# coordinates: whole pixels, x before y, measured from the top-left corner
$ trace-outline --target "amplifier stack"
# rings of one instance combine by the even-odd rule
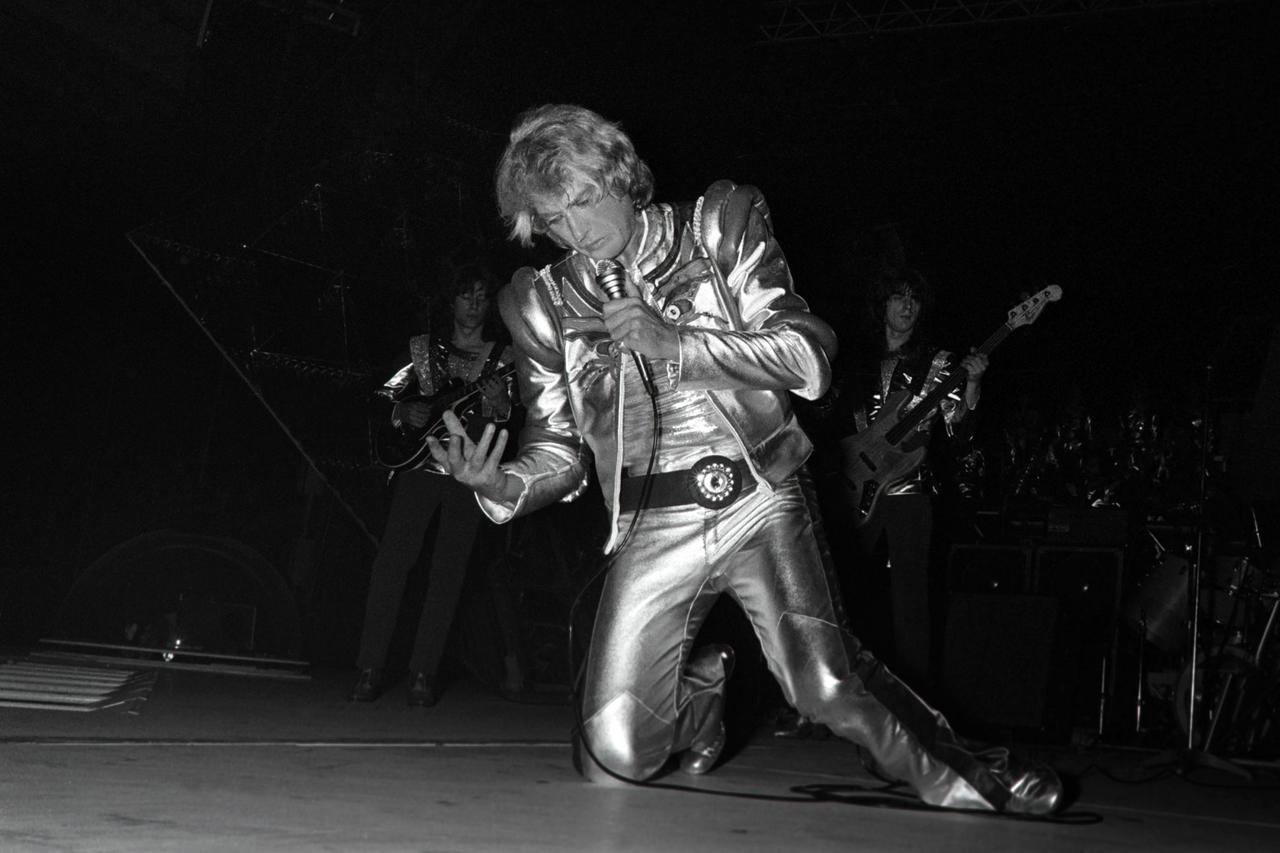
[[[951,546],[946,567],[947,591],[941,688],[949,714],[974,729],[1008,730],[1050,741],[1064,741],[1080,728],[1102,734],[1114,698],[1120,605],[1124,581],[1125,549],[1121,547],[1048,543],[1034,546],[971,544]]]

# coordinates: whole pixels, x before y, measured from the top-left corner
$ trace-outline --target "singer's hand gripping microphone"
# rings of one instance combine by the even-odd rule
[[[611,300],[625,297],[625,271],[619,263],[613,260],[605,259],[596,262],[596,282]],[[633,359],[644,387],[650,397],[656,397],[656,389],[653,382],[651,369],[645,356],[638,352],[632,351]]]

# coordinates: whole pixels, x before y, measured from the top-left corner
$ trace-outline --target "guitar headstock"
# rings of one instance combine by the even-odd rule
[[[1057,285],[1049,285],[1016,306],[1008,312],[1007,326],[1012,329],[1033,323],[1047,304],[1061,299],[1062,293],[1061,287]]]

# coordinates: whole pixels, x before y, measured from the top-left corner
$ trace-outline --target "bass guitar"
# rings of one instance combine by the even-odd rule
[[[865,429],[840,440],[845,484],[851,491],[850,500],[857,525],[861,526],[871,518],[884,491],[912,474],[921,464],[927,451],[927,441],[908,441],[922,422],[934,415],[943,400],[967,381],[967,371],[959,367],[915,405],[911,405],[913,394],[909,391],[898,392],[887,399],[877,419]],[[978,349],[978,353],[989,354],[1015,329],[1033,323],[1047,304],[1061,299],[1062,291],[1058,285],[1050,285],[1007,312],[1007,319]]]
[[[372,431],[373,457],[377,464],[393,471],[420,469],[436,473],[444,473],[430,456],[426,438],[433,437],[447,445],[449,434],[443,420],[445,411],[453,411],[466,429],[470,418],[477,414],[483,398],[482,387],[494,378],[505,381],[515,373],[515,364],[508,364],[472,382],[444,389],[432,396],[410,394],[394,399],[398,403],[418,402],[427,404],[428,410],[423,426],[415,428],[406,422],[399,427],[392,425],[389,413],[383,412],[384,417],[376,418],[377,424]]]

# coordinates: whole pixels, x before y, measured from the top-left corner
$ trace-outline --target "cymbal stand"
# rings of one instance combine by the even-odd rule
[[[1223,673],[1223,682],[1219,685],[1213,719],[1204,740],[1204,749],[1209,750],[1223,716],[1225,705],[1238,678],[1242,687],[1247,679],[1260,674],[1264,656],[1277,622],[1277,616],[1280,611],[1280,590],[1274,591],[1250,590],[1250,582],[1256,572],[1255,562],[1246,556],[1237,566],[1237,574],[1232,583],[1230,590],[1233,596],[1239,596],[1243,593],[1256,595],[1259,601],[1271,599],[1264,626],[1256,644],[1245,657]],[[1255,507],[1251,507],[1255,551],[1260,556],[1263,552],[1263,545]],[[1228,629],[1233,628],[1237,607],[1233,605],[1232,618],[1228,622]]]
[[[1206,504],[1208,496],[1208,478],[1210,430],[1210,390],[1212,382],[1212,365],[1205,365],[1205,379],[1200,428],[1201,438],[1199,480],[1199,498],[1197,511],[1193,560],[1188,573],[1189,594],[1188,598],[1190,643],[1190,686],[1187,692],[1187,723],[1186,742],[1183,748],[1163,751],[1142,764],[1148,768],[1170,766],[1178,773],[1184,773],[1199,767],[1210,767],[1252,780],[1252,773],[1245,768],[1196,747],[1196,713],[1199,703],[1199,691],[1197,687],[1200,614],[1201,576],[1204,563],[1204,545]]]
[[[1144,612],[1139,621],[1139,635],[1137,669],[1136,688],[1134,712],[1134,733],[1140,735],[1143,731],[1143,715],[1146,702],[1146,691],[1145,687],[1146,671],[1145,657],[1147,633],[1147,625]]]
[[[1136,691],[1134,697],[1134,733],[1139,735],[1143,733],[1143,716],[1147,700],[1146,693],[1146,642],[1149,636],[1145,608],[1141,608],[1138,617],[1138,635],[1140,639],[1137,649],[1136,678]],[[1155,555],[1154,562],[1158,564],[1164,557],[1168,550],[1156,534],[1148,528],[1145,532],[1155,545]]]

